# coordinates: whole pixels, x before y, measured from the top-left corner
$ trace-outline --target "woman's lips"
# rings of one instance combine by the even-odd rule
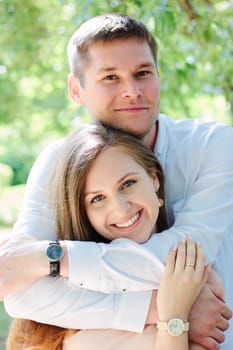
[[[111,226],[113,226],[121,230],[126,231],[127,231],[133,228],[138,224],[139,220],[141,217],[142,213],[142,209],[141,209],[128,220],[124,222],[112,224]]]

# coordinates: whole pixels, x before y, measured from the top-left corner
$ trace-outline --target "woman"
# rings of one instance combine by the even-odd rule
[[[49,185],[49,196],[51,204],[54,208],[56,217],[58,239],[67,240],[85,240],[100,242],[109,242],[118,238],[125,238],[133,240],[138,243],[142,243],[149,239],[152,234],[161,232],[167,227],[164,203],[164,178],[162,169],[152,152],[139,141],[125,133],[100,126],[86,126],[70,135],[63,145]],[[87,349],[98,348],[112,350],[116,349],[127,350],[145,347],[149,350],[154,349],[169,348],[182,350],[195,349],[188,344],[188,314],[191,307],[207,278],[207,270],[204,266],[204,255],[201,247],[191,240],[187,240],[171,251],[168,257],[165,270],[158,293],[157,305],[159,321],[157,326],[147,326],[142,334],[137,333],[113,330],[90,330],[72,331],[25,320],[14,320],[8,339],[8,350],[22,349],[59,350]],[[168,320],[172,320],[171,327],[168,333],[164,328]],[[173,336],[169,333],[181,333],[179,336]],[[183,325],[182,320],[185,324],[185,330],[181,332]]]

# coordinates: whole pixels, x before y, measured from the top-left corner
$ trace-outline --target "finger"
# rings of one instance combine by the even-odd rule
[[[195,244],[196,252],[196,266],[195,266],[197,273],[199,273],[203,278],[203,280],[207,281],[208,275],[210,268],[211,267],[209,267],[205,269],[205,258],[204,251],[202,247],[199,243],[197,243]]]
[[[223,331],[225,331],[229,328],[229,324],[228,320],[227,320],[223,317],[220,315],[219,319],[216,326],[217,326],[217,328]]]
[[[214,350],[219,350],[220,348],[220,346],[218,342],[214,339],[210,337],[204,337],[206,338],[199,339],[195,341],[195,344],[198,340],[198,344],[200,344],[203,348],[203,350],[205,349]]]
[[[195,343],[189,342],[189,350],[211,350],[208,348],[204,347],[201,345]],[[216,350],[218,350],[218,348],[213,349]]]
[[[186,243],[185,241],[181,241],[178,246],[177,251],[176,259],[175,268],[174,270],[178,272],[183,272],[185,267],[186,257]]]
[[[165,269],[165,273],[170,275],[171,274],[173,273],[176,261],[177,250],[177,246],[176,248],[174,248],[169,252],[166,263]]]
[[[211,335],[213,339],[217,341],[219,343],[223,343],[225,339],[225,336],[223,331],[217,328],[215,328],[212,333]]]
[[[220,277],[217,273],[217,272],[212,269],[214,268],[211,268],[209,274],[208,279],[208,283],[211,287],[212,292],[216,295],[216,297],[224,302],[225,301],[224,292],[224,285]]]
[[[195,267],[196,255],[196,246],[195,242],[191,239],[188,239],[186,242],[186,265],[194,265]]]
[[[223,310],[221,312],[221,316],[227,320],[230,320],[232,317],[232,311],[227,305],[223,303]]]

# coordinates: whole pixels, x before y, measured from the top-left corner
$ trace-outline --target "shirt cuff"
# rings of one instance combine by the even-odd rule
[[[98,291],[100,287],[100,279],[99,275],[101,258],[101,252],[98,248],[95,242],[85,242],[85,244],[81,244],[84,242],[74,241],[65,241],[67,249],[69,262],[69,282],[74,285],[79,287]],[[95,267],[95,271],[93,271],[93,266]],[[88,259],[87,256],[87,251],[88,253]]]
[[[142,292],[130,292],[122,293],[122,296],[119,308],[116,313],[115,324],[115,329],[126,330],[136,332],[143,332],[147,316],[152,295],[152,291],[146,291]]]

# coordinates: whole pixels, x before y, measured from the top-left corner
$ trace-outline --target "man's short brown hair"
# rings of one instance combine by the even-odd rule
[[[75,33],[74,33],[69,41],[67,48],[69,64],[71,73],[81,79],[85,67],[84,62],[88,62],[88,49],[90,45],[98,41],[109,42],[118,39],[138,38],[140,40],[147,42],[149,46],[156,65],[157,67],[157,46],[156,41],[143,23],[124,14],[116,13],[106,14],[91,18],[91,19],[83,23]]]

